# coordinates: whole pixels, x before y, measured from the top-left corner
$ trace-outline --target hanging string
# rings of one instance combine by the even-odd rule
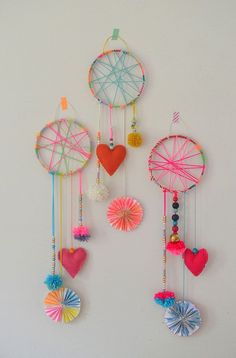
[[[125,147],[126,141],[126,108],[125,106],[122,108],[123,112],[123,141]],[[124,196],[127,196],[127,181],[126,164],[126,160],[125,160],[123,165],[124,165],[123,181],[124,191]]]
[[[197,248],[197,189],[195,185],[194,190],[194,248]]]
[[[73,175],[71,172],[70,179],[70,201],[71,209],[70,207],[71,220],[70,230],[71,236],[71,247],[73,250],[73,229],[72,231],[73,227]]]
[[[110,149],[113,149],[114,144],[113,139],[113,135],[112,120],[112,105],[109,105],[109,115],[108,119],[109,127],[109,143]]]
[[[63,237],[63,201],[63,175],[60,175],[60,179],[59,194],[59,229],[60,243],[59,247],[60,245],[59,251],[60,249],[60,275],[62,275],[62,262],[61,264],[62,259],[62,255]]]
[[[78,172],[78,181],[79,197],[79,225],[82,226],[83,222],[83,216],[82,218],[83,212],[83,208],[82,210],[83,205],[83,201],[82,186],[82,172],[80,169]]]
[[[186,238],[186,195],[187,195],[185,191],[184,193],[184,206],[183,204],[184,209],[183,222],[183,240],[185,244]],[[186,269],[185,264],[183,259],[183,287],[182,298],[183,302],[185,299],[185,287],[186,273]]]
[[[99,101],[99,109],[98,122],[97,139],[97,144],[98,146],[101,142],[101,104]],[[100,184],[101,178],[100,176],[101,166],[99,159],[97,157],[97,172],[96,183],[99,184]]]
[[[163,242],[163,277],[162,281],[163,285],[163,289],[164,293],[166,291],[167,281],[167,273],[166,269],[167,265],[166,244],[167,239],[166,238],[166,218],[167,200],[167,193],[165,189],[163,191],[163,216],[162,220],[163,226],[163,234],[162,238]]]
[[[53,173],[51,173],[52,179],[52,267],[51,269],[52,275],[55,275],[56,261],[56,254],[55,237],[55,174]]]

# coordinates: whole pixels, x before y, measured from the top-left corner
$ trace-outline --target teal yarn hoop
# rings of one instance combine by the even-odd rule
[[[119,49],[115,49],[106,51],[99,55],[92,64],[89,70],[88,79],[89,88],[94,97],[102,104],[115,108],[123,108],[137,100],[143,91],[145,80],[144,70],[142,65],[130,52]]]

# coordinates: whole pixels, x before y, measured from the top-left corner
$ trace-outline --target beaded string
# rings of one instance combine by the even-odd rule
[[[55,237],[55,174],[53,173],[51,173],[52,179],[52,265],[51,269],[52,275],[55,275],[56,263],[56,254]]]
[[[109,127],[109,145],[110,149],[113,149],[114,145],[113,139],[113,135],[112,120],[112,105],[109,105],[109,115],[108,119]]]
[[[133,133],[136,133],[137,131],[137,112],[136,101],[135,101],[133,102],[132,103],[132,113],[131,128]]]
[[[78,172],[78,179],[79,195],[79,225],[82,226],[83,224],[83,202],[82,185],[82,173],[80,169]]]
[[[163,216],[162,220],[163,226],[163,233],[162,237],[163,247],[163,276],[162,280],[163,288],[164,293],[166,291],[167,281],[167,272],[166,268],[167,266],[167,261],[166,244],[167,240],[166,235],[166,215],[167,201],[167,197],[166,199],[167,193],[165,189],[163,191]]]

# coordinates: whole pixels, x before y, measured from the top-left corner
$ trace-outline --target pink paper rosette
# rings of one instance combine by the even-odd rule
[[[125,231],[130,231],[135,229],[141,223],[143,216],[143,211],[142,207],[139,202],[131,197],[120,197],[113,200],[110,204],[107,211],[107,218],[112,227],[118,230]]]

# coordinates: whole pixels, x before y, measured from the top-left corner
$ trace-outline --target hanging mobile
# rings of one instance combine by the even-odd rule
[[[127,44],[119,35],[119,29],[114,29],[112,35],[105,42],[102,53],[95,60],[90,67],[88,81],[91,92],[96,99],[102,104],[108,107],[109,111],[108,119],[109,127],[109,145],[102,143],[98,144],[96,152],[99,160],[101,164],[109,175],[112,176],[116,171],[124,160],[126,155],[126,149],[124,145],[114,145],[113,131],[112,126],[112,115],[114,107],[124,110],[127,105],[135,105],[136,101],[143,91],[145,79],[142,64],[127,50],[116,49],[110,50],[106,50],[108,43],[112,40],[120,40],[128,48]]]
[[[127,44],[119,35],[119,29],[114,29],[112,35],[105,42],[102,53],[95,60],[90,67],[88,79],[90,89],[94,97],[98,100],[99,104],[108,107],[109,145],[98,142],[96,152],[99,163],[111,177],[117,170],[125,159],[126,155],[126,146],[120,144],[114,145],[113,118],[113,109],[121,109],[123,112],[123,123],[125,132],[126,121],[125,118],[127,106],[131,105],[133,110],[132,128],[134,136],[129,137],[128,142],[134,146],[139,146],[141,143],[141,135],[136,135],[136,102],[143,91],[145,81],[144,70],[141,64],[130,52]],[[134,229],[140,224],[143,214],[143,210],[138,201],[130,197],[125,195],[112,201],[108,208],[107,215],[108,220],[112,226],[116,229],[124,231],[129,231]],[[112,40],[120,40],[125,46],[127,50],[118,49],[106,50],[107,45]],[[126,175],[124,170],[124,176]]]
[[[192,334],[199,328],[201,321],[199,310],[190,302],[183,299],[182,301],[175,301],[175,294],[171,291],[167,291],[167,251],[174,255],[182,255],[185,260],[189,263],[190,258],[185,256],[186,249],[184,240],[181,240],[178,223],[180,219],[179,213],[180,203],[179,197],[183,194],[185,199],[185,193],[189,190],[196,187],[205,171],[205,158],[201,146],[191,138],[183,135],[176,134],[163,138],[157,142],[150,154],[148,163],[151,180],[158,184],[161,188],[163,192],[163,287],[162,291],[155,294],[154,298],[156,302],[166,308],[165,321],[169,329],[175,334],[182,336],[188,336]],[[167,210],[167,194],[172,194],[172,231],[168,243],[166,232]],[[172,124],[179,122],[179,113],[175,111]],[[185,231],[182,236],[185,237]],[[193,255],[198,254],[194,252]]]
[[[62,272],[62,266],[64,266],[63,231],[63,179],[67,176],[71,176],[83,167],[91,156],[90,147],[90,140],[88,136],[88,131],[82,127],[77,121],[71,118],[67,119],[63,117],[47,124],[37,136],[35,151],[38,158],[43,167],[48,171],[52,178],[52,268],[51,273],[46,277],[45,282],[50,292],[47,295],[44,301],[46,314],[54,321],[68,323],[78,316],[80,309],[80,298],[73,290],[63,287]],[[55,181],[59,177],[59,256],[63,258],[60,262],[60,267],[59,274],[56,273],[56,247],[55,206]],[[68,108],[68,103],[66,98],[62,97],[59,107],[64,113]]]

